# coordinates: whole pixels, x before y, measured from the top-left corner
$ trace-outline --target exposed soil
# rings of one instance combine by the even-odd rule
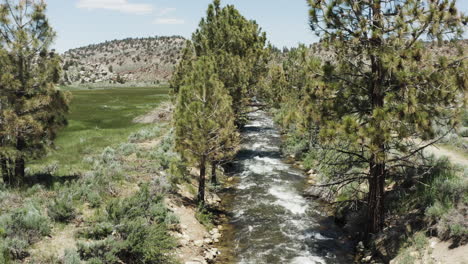
[[[174,106],[172,103],[168,102],[163,102],[165,103],[162,103],[156,108],[150,112],[141,116],[137,117],[133,120],[133,122],[138,123],[148,124],[153,123],[157,123],[167,121],[165,122],[172,120]]]

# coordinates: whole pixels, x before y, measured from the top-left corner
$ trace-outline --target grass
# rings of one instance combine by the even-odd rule
[[[55,149],[42,159],[29,163],[32,171],[39,170],[49,164],[60,164],[55,174],[62,175],[69,175],[81,171],[90,169],[90,164],[83,162],[83,157],[94,155],[101,152],[105,147],[114,145],[126,141],[131,134],[148,125],[132,123],[134,118],[145,113],[154,108],[162,101],[168,99],[168,86],[159,86],[161,87],[143,88],[90,89],[74,88],[64,88],[72,93],[72,100],[68,117],[69,125],[60,132],[55,142]]]
[[[131,122],[135,117],[148,112],[164,100],[168,99],[167,87],[152,88],[127,88],[90,90],[82,89],[69,89],[74,97],[69,115],[70,125],[59,134],[55,150],[41,160],[29,164],[31,185],[10,189],[0,184],[0,263],[15,263],[31,254],[32,263],[81,263],[84,259],[91,263],[132,263],[137,259],[142,261],[137,263],[173,263],[172,251],[176,244],[168,232],[177,226],[179,220],[164,205],[163,200],[166,193],[185,169],[179,157],[173,150],[173,132],[167,122],[144,125]],[[52,229],[57,230],[62,226],[70,227],[78,250],[69,249],[62,259],[54,249],[60,242],[61,235],[52,234]],[[148,149],[136,144],[148,140],[157,140],[159,144]],[[81,234],[75,226],[74,220],[81,221]],[[43,237],[54,235],[49,241]],[[63,250],[70,246],[64,243]]]

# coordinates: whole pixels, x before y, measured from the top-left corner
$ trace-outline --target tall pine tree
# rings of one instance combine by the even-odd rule
[[[234,6],[230,5],[223,7],[220,6],[220,0],[216,0],[209,5],[206,18],[202,19],[197,30],[192,36],[192,40],[195,50],[196,56],[216,56],[216,72],[231,96],[233,100],[233,109],[236,116],[236,122],[241,126],[245,121],[244,112],[249,99],[255,95],[255,89],[261,75],[265,73],[267,56],[265,47],[266,43],[266,36],[255,21],[251,21],[242,16]]]
[[[176,148],[183,157],[197,165],[199,172],[199,186],[197,198],[199,205],[204,206],[206,168],[209,161],[218,160],[220,153],[225,149],[227,143],[232,142],[238,137],[234,121],[234,117],[231,106],[232,100],[230,96],[219,79],[215,69],[215,61],[212,57],[202,56],[193,61],[191,69],[186,75],[178,94],[177,103],[175,113],[175,122]]]
[[[34,159],[43,155],[56,136],[58,129],[66,125],[65,114],[68,110],[68,102],[67,95],[54,86],[59,81],[61,72],[59,56],[49,49],[55,35],[45,15],[46,7],[45,1],[20,1],[15,4],[7,0],[3,0],[0,4],[0,41],[1,47],[0,56],[2,67],[0,74],[0,124],[0,152],[3,177],[4,182],[18,186],[24,179],[26,159]]]
[[[368,165],[368,172],[343,176],[336,182],[347,183],[357,180],[367,179],[369,191],[367,197],[367,234],[378,233],[384,227],[384,201],[385,183],[389,169],[393,166],[408,165],[410,157],[425,147],[417,144],[411,139],[435,140],[434,125],[439,125],[452,127],[456,125],[456,111],[451,111],[464,104],[464,94],[467,88],[467,72],[464,60],[451,60],[440,54],[433,56],[425,47],[424,39],[440,41],[447,39],[456,39],[461,37],[466,18],[457,11],[454,0],[368,0],[364,1],[350,0],[308,0],[310,7],[310,25],[333,54],[333,61],[325,64],[321,83],[309,92],[320,106],[321,116],[321,138],[330,145],[339,142],[346,142],[347,149],[341,149],[337,143],[336,150],[351,156],[357,162]]]

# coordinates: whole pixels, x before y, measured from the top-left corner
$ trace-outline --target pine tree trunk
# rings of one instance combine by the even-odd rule
[[[15,159],[14,170],[14,183],[16,186],[20,186],[24,181],[25,175],[25,162],[24,157],[20,156],[18,157]],[[20,154],[21,156],[21,154],[25,147],[25,143],[23,139],[18,139],[16,148]]]
[[[213,185],[217,185],[218,184],[217,179],[216,170],[217,166],[216,162],[212,162],[211,165],[211,182]]]
[[[381,231],[384,225],[384,200],[385,176],[385,144],[378,135],[371,139],[371,145],[378,147],[378,152],[372,154],[369,163],[370,172],[367,216],[366,239],[368,240],[371,234],[375,234]],[[382,60],[377,52],[381,49],[382,43],[382,34],[380,30],[382,26],[382,21],[380,1],[374,0],[372,4],[373,34],[371,40],[372,51],[370,58],[371,62],[372,78],[370,85],[370,101],[372,105],[372,110],[384,107],[384,92],[382,88],[385,78]],[[376,123],[376,129],[380,131],[380,124]]]
[[[24,158],[20,157],[15,160],[15,170],[14,183],[16,186],[20,186],[24,182],[25,174],[25,162]]]
[[[385,162],[378,161],[375,155],[371,156],[370,169],[369,189],[368,200],[367,223],[366,236],[368,239],[370,234],[375,234],[379,232],[383,229],[384,223],[384,199],[385,177]]]
[[[9,185],[11,184],[10,171],[8,167],[8,163],[7,158],[1,158],[0,163],[1,163],[2,177],[4,184]]]
[[[204,207],[205,201],[205,184],[206,164],[206,158],[202,156],[199,167],[200,171],[199,180],[199,186],[198,190],[197,203],[200,205],[198,206]]]

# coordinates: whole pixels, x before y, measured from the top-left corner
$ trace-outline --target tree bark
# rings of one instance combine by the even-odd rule
[[[8,167],[8,162],[7,158],[1,158],[0,163],[1,163],[2,177],[4,184],[9,185],[11,184],[11,176],[10,171]]]
[[[15,159],[14,170],[14,183],[16,186],[20,186],[24,181],[25,175],[25,161],[24,157],[20,156]],[[25,144],[23,139],[18,139],[17,141],[17,145],[16,147],[21,156],[21,154],[25,147]]]
[[[205,184],[206,164],[206,157],[202,157],[200,161],[199,170],[200,168],[199,181],[199,186],[198,190],[197,203],[200,205],[198,206],[204,207],[205,203]]]
[[[20,186],[24,182],[25,174],[25,162],[24,158],[20,157],[15,160],[15,170],[14,183],[16,186]]]
[[[384,225],[384,201],[385,179],[386,175],[385,164],[386,157],[384,140],[378,134],[371,139],[371,144],[377,147],[377,152],[371,154],[369,165],[370,171],[367,216],[366,240],[369,240],[371,234],[375,234],[381,231]],[[370,102],[372,105],[372,110],[378,109],[384,107],[384,92],[382,88],[385,78],[382,60],[378,53],[382,45],[382,34],[380,30],[382,27],[382,21],[380,1],[376,0],[372,2],[372,34],[370,56],[372,72],[372,79],[370,83]],[[381,129],[379,121],[375,121],[374,125],[377,130]]]
[[[372,155],[370,165],[370,174],[369,185],[368,204],[367,219],[366,238],[369,239],[369,234],[375,234],[379,232],[383,229],[384,223],[384,198],[385,178],[386,174],[385,169],[385,162],[381,161],[374,155]]]
[[[211,182],[213,185],[217,185],[218,184],[216,172],[217,165],[216,162],[212,162],[211,165]]]

